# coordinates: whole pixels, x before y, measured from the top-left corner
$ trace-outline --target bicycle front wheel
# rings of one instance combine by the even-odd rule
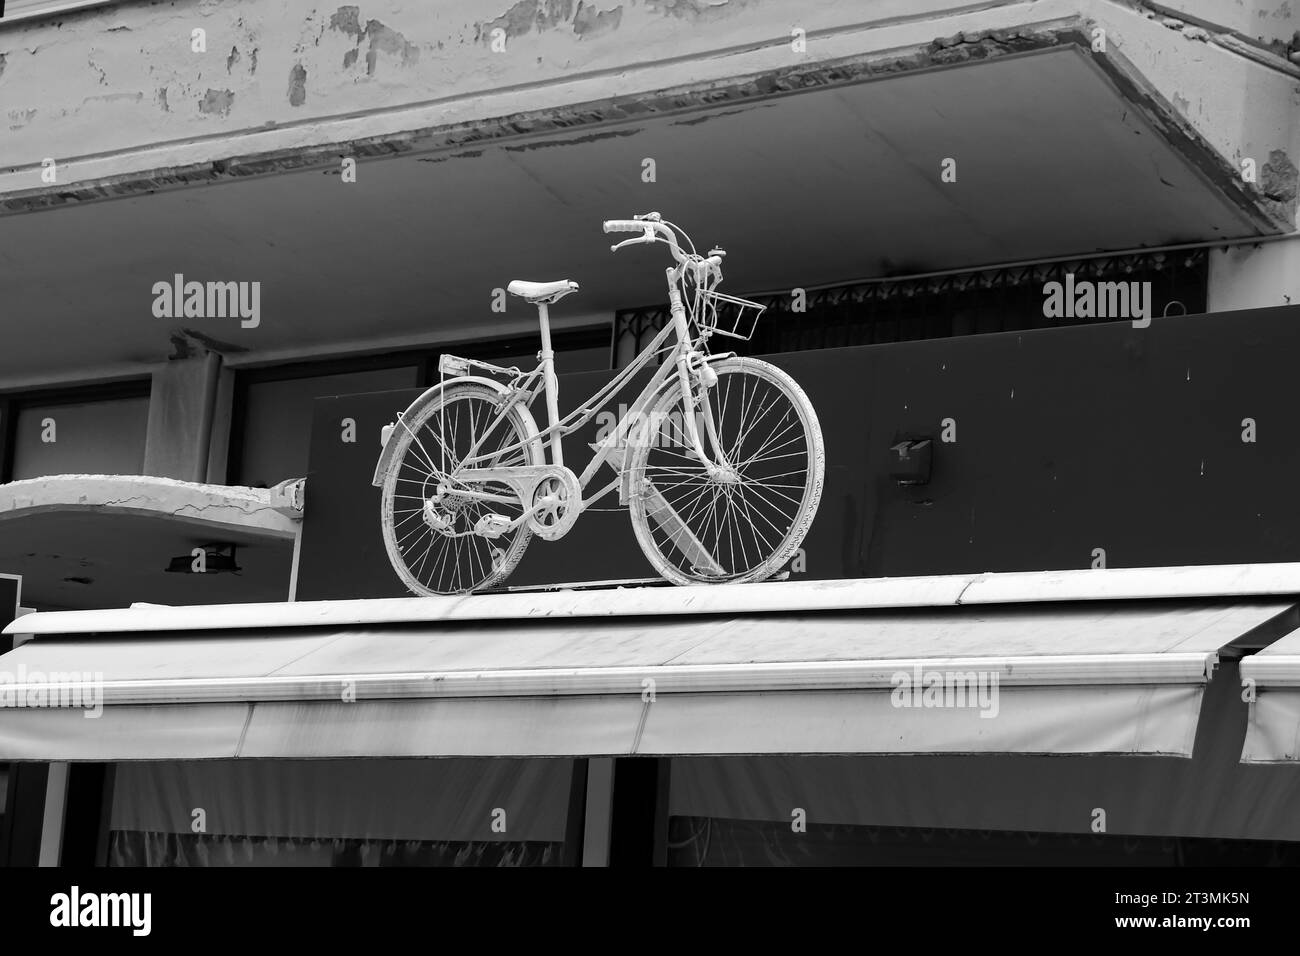
[[[381,491],[381,523],[385,546],[392,566],[408,589],[416,595],[451,594],[480,590],[505,579],[519,562],[532,535],[526,522],[495,537],[480,533],[485,523],[514,521],[525,508],[512,488],[503,482],[465,481],[454,477],[463,459],[475,448],[475,457],[488,456],[478,467],[526,466],[541,463],[543,456],[536,424],[528,410],[517,403],[506,416],[497,418],[502,394],[478,382],[455,382],[410,420],[397,425],[396,450]]]
[[[719,380],[707,393],[707,401],[684,400],[680,388],[669,388],[657,401],[632,445],[630,510],[637,539],[649,561],[664,578],[676,584],[760,582],[778,571],[802,543],[819,506],[824,478],[824,446],[815,410],[798,384],[786,373],[765,361],[733,357],[710,364]],[[695,455],[684,416],[693,414],[706,453],[713,454],[707,423],[712,422],[724,467],[713,471]]]

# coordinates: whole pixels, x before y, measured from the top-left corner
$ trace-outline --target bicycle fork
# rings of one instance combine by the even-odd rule
[[[739,479],[736,470],[728,460],[718,435],[709,400],[709,392],[717,382],[717,373],[706,364],[700,363],[698,371],[701,387],[697,396],[693,387],[691,377],[691,358],[701,355],[691,348],[690,330],[677,280],[677,270],[670,268],[665,271],[668,278],[671,315],[681,347],[676,358],[677,375],[684,402],[684,427],[692,450],[702,463],[711,479],[723,484],[735,484]],[[701,409],[712,457],[705,451],[695,415],[695,408],[697,401]]]

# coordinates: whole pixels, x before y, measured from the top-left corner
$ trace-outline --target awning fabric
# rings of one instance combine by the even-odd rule
[[[1249,716],[1242,758],[1244,763],[1300,763],[1300,631],[1295,631],[1241,662],[1242,697],[1249,702]]]
[[[114,780],[110,830],[189,835],[194,832],[193,808],[206,808],[203,833],[214,836],[265,837],[324,840],[513,841],[563,842],[574,762],[557,759],[530,760],[451,758],[443,760],[222,761],[129,762],[118,767]],[[509,811],[509,824],[505,833],[493,827],[494,807]]]
[[[1240,663],[1225,656],[1204,694],[1192,759],[1135,759],[1126,755],[951,754],[834,756],[776,755],[673,758],[670,765],[670,816],[779,823],[788,831],[792,807],[804,808],[808,823],[877,827],[918,827],[933,830],[1030,831],[1042,834],[1093,834],[1102,808],[1106,834],[1215,840],[1300,841],[1300,763],[1249,765],[1240,763],[1249,707],[1241,698]],[[1195,856],[1198,865],[1213,862],[1217,851],[1205,845]],[[1125,846],[1123,856],[1130,861],[1143,858],[1136,847]]]
[[[0,659],[0,704],[0,760],[93,760],[399,756],[503,756],[977,753],[1089,753],[1191,755],[1201,699],[1219,647],[1284,620],[1294,601],[1242,598],[1226,601],[1103,602],[890,610],[470,621],[244,629],[102,635],[58,632],[48,614],[38,637]],[[57,702],[71,687],[102,709],[26,705]]]

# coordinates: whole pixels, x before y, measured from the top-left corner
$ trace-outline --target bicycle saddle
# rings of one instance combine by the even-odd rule
[[[534,304],[541,302],[554,303],[566,295],[579,289],[579,284],[571,280],[561,280],[550,282],[536,282],[521,280],[512,280],[507,287],[508,292]]]

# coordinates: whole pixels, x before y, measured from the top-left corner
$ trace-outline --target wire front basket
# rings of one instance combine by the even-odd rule
[[[764,305],[737,297],[702,289],[697,291],[694,297],[692,318],[702,336],[719,335],[747,341],[751,339],[756,329],[758,319],[766,309]]]

